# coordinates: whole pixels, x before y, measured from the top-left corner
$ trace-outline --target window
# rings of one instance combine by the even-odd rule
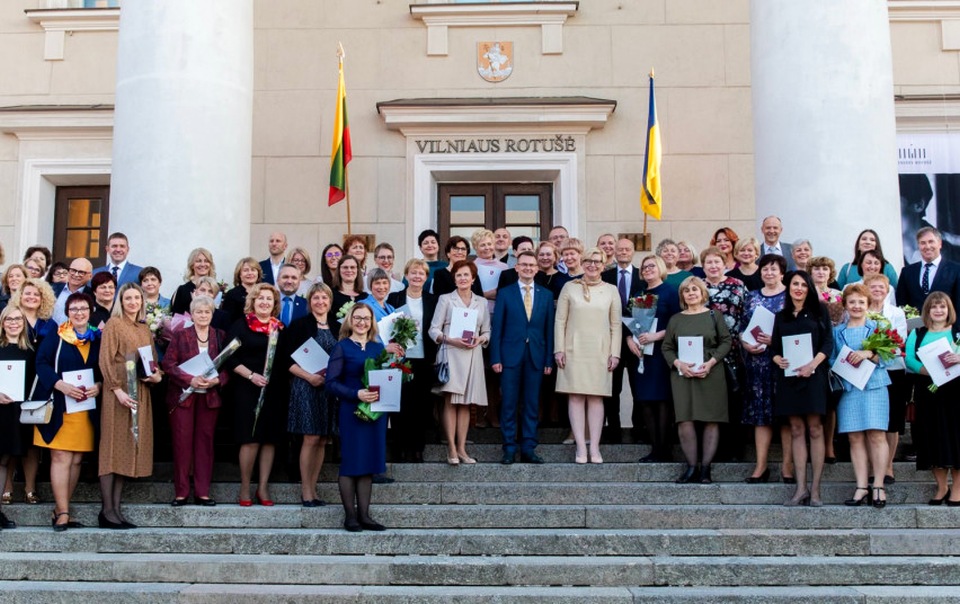
[[[104,265],[105,261],[104,245],[108,236],[107,223],[109,204],[109,186],[93,186],[91,187],[58,187],[56,195],[54,226],[54,247],[53,252],[55,259],[67,262],[79,257],[86,257],[96,266]]]
[[[505,227],[509,229],[512,236],[526,235],[537,241],[552,228],[552,183],[478,183],[474,184],[439,184],[438,222],[440,235],[445,240],[454,234],[468,238],[478,228],[494,229]]]

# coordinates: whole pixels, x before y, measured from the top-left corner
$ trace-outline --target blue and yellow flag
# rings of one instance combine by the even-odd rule
[[[662,194],[660,180],[661,148],[661,141],[656,109],[654,86],[654,73],[651,69],[650,78],[649,108],[644,168],[643,173],[641,200],[641,210],[656,219],[661,220],[662,202]]]

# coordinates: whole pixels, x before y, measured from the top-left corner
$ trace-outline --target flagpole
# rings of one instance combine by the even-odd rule
[[[349,176],[346,162],[344,165],[344,196],[346,205],[347,235],[351,235],[352,233],[351,210],[349,188]],[[342,69],[345,52],[341,42],[338,41],[338,47],[337,51],[339,72],[342,74]]]

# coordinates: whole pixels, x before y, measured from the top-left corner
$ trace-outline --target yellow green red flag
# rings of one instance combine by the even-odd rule
[[[339,74],[331,159],[328,206],[332,206],[345,198],[347,175],[347,164],[352,160],[352,153],[347,111],[345,88],[342,57],[339,64]]]

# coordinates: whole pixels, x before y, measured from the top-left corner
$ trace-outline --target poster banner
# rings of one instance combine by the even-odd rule
[[[917,230],[925,226],[935,226],[943,235],[942,256],[947,259],[960,262],[960,133],[898,133],[898,166],[901,212],[901,228],[905,263],[912,263],[920,260],[915,237]]]

